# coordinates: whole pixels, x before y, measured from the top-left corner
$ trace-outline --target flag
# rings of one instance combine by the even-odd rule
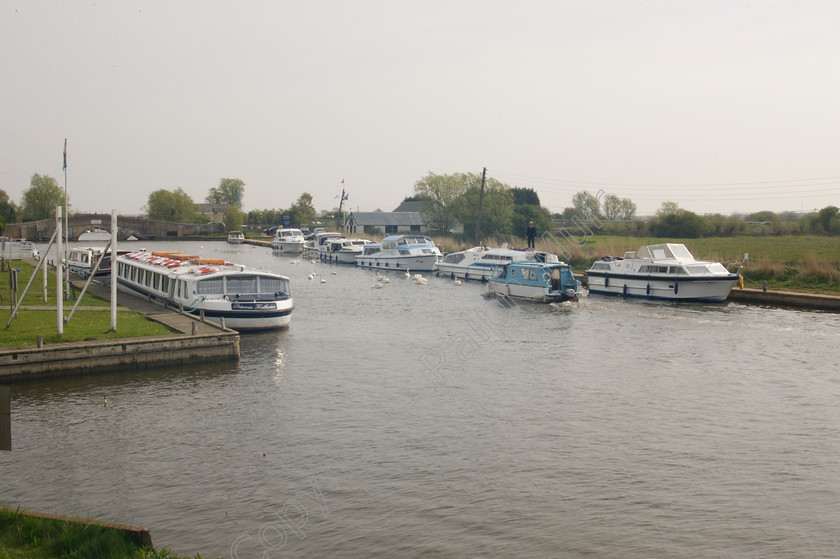
[[[334,198],[335,199],[339,199],[340,197],[341,196],[337,194]]]
[[[344,199],[345,201],[349,199],[349,193],[347,194],[343,197],[343,201]]]
[[[344,179],[342,179],[341,184],[344,184]]]
[[[63,171],[66,171],[67,167],[67,140],[65,137],[63,156]]]

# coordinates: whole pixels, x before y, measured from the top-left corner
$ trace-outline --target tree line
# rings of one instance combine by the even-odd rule
[[[462,231],[463,236],[472,239],[480,232],[483,238],[525,235],[529,222],[533,221],[538,231],[551,231],[568,223],[589,222],[591,229],[599,234],[646,236],[665,238],[692,238],[709,236],[762,235],[840,235],[840,209],[830,206],[803,215],[792,212],[777,213],[764,211],[739,216],[701,215],[680,208],[676,202],[664,201],[654,216],[642,219],[636,217],[636,205],[629,199],[609,194],[582,191],[573,195],[570,206],[560,213],[551,214],[542,204],[535,189],[508,185],[488,176],[482,185],[482,176],[475,173],[436,174],[431,172],[414,183],[414,194],[404,201],[422,201],[424,221],[432,232],[446,234]],[[224,222],[227,230],[239,229],[245,224],[256,227],[280,225],[286,216],[293,227],[313,224],[319,216],[312,203],[313,197],[304,191],[289,208],[242,211],[242,201],[245,195],[245,182],[236,178],[222,178],[217,186],[209,188],[205,202],[224,208]],[[0,228],[12,222],[46,219],[55,216],[55,206],[64,206],[64,193],[54,178],[36,173],[32,176],[29,188],[24,191],[19,207],[0,189]],[[201,224],[211,220],[181,187],[173,190],[159,189],[150,193],[144,209],[150,219]]]

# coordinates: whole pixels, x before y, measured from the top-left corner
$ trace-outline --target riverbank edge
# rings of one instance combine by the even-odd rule
[[[834,312],[840,312],[840,296],[823,294],[816,294],[800,292],[768,290],[749,288],[741,288],[735,287],[725,301],[754,305]],[[584,274],[574,273],[575,277],[586,287],[586,278]]]
[[[154,548],[150,530],[146,528],[116,523],[87,519],[83,518],[21,510],[10,509],[1,507],[6,511],[28,517],[41,519],[50,521],[74,523],[75,524],[88,525],[124,532],[139,547],[143,547]]]
[[[0,350],[0,380],[8,382],[40,378],[90,374],[117,371],[123,372],[144,370],[153,368],[225,360],[237,360],[239,356],[239,334],[231,331],[215,333],[193,335],[177,334],[144,338],[127,338],[99,341],[66,342],[46,345],[42,347],[7,349]]]

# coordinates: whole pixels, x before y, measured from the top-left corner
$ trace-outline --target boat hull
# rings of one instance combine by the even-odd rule
[[[194,307],[182,309],[196,316],[203,315],[205,319],[221,325],[223,318],[225,327],[239,331],[252,331],[289,328],[292,311],[294,310],[292,298],[286,300],[265,302],[256,301],[252,302],[233,302],[220,299],[208,299],[196,303]],[[171,301],[165,299],[155,292],[119,281],[118,286],[119,291],[138,297],[146,299],[150,298],[166,305],[174,305]]]
[[[587,273],[588,289],[591,294],[615,295],[628,297],[689,302],[724,302],[739,279],[736,273],[727,277],[706,278],[676,278],[634,277],[630,275],[610,274],[599,274]]]
[[[467,267],[454,265],[448,265],[439,261],[436,267],[436,271],[438,276],[453,278],[468,279],[483,281],[488,280],[494,273],[498,269],[498,265],[472,265]]]
[[[438,260],[438,255],[432,254],[427,255],[395,256],[386,255],[382,256],[373,255],[356,257],[356,266],[364,268],[387,270],[397,270],[401,271],[406,269],[419,272],[424,271],[431,272],[435,270],[435,265]]]
[[[302,252],[304,243],[302,242],[284,242],[272,241],[272,250],[276,252],[283,253],[298,253]]]

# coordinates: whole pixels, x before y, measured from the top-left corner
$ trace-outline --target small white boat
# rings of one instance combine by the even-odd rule
[[[97,228],[87,230],[78,236],[78,241],[82,242],[101,241],[107,241],[111,239],[111,233],[105,229]]]
[[[366,246],[362,254],[356,257],[356,265],[366,268],[421,271],[434,271],[434,267],[441,257],[441,252],[431,239],[425,235],[407,234],[388,236],[379,243],[372,243]]]
[[[227,242],[231,244],[243,244],[245,241],[245,237],[243,232],[239,231],[231,231],[228,236]]]
[[[530,260],[512,262],[500,266],[495,274],[488,279],[488,286],[489,292],[497,296],[530,301],[549,303],[554,302],[577,301],[581,288],[580,282],[575,279],[570,266],[562,262],[555,262],[547,263]]]
[[[281,253],[298,253],[302,251],[305,243],[304,236],[301,230],[297,229],[285,228],[287,229],[277,229],[271,245],[273,251]]]
[[[319,258],[323,261],[333,263],[339,263],[355,265],[357,256],[363,254],[365,247],[373,242],[369,240],[357,238],[331,238],[323,245],[323,249],[319,254]]]
[[[435,266],[438,276],[486,281],[502,265],[517,261],[528,260],[547,263],[560,262],[557,255],[541,251],[510,249],[506,247],[494,248],[483,246],[478,246],[465,250],[447,254]]]
[[[654,245],[643,245],[638,251],[626,252],[623,257],[607,256],[593,263],[585,273],[590,293],[619,295],[625,297],[635,297],[666,300],[687,301],[723,302],[741,276],[737,273],[731,273],[719,262],[696,260],[684,244],[666,243]]]
[[[221,324],[223,318],[226,327],[242,331],[285,328],[289,326],[293,305],[289,278],[275,273],[252,269],[220,259],[203,259],[195,255],[186,255],[175,252],[153,252],[139,251],[118,256],[118,290],[137,296],[153,299],[189,312],[202,315],[207,319]]]
[[[71,273],[84,278],[90,276],[96,266],[96,263],[103,257],[104,247],[88,247],[73,247],[69,250],[67,260],[67,267]],[[94,274],[94,279],[103,279],[110,275],[111,271],[111,251],[108,251],[105,255],[103,260]],[[118,251],[118,254],[126,254],[131,251]]]

